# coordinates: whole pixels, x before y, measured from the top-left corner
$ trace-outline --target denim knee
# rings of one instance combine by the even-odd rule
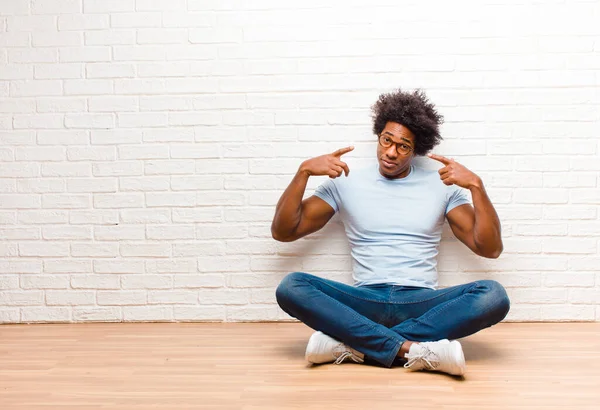
[[[284,277],[278,286],[276,290],[276,299],[280,307],[285,310],[291,305],[295,304],[298,297],[297,285],[305,280],[307,274],[302,272],[292,272]]]
[[[483,280],[481,281],[477,281],[478,287],[483,293],[482,301],[484,305],[483,308],[491,321],[497,323],[504,319],[510,310],[510,300],[504,287],[496,281],[492,280]]]

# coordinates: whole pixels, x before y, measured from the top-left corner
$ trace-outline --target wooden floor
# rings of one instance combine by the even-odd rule
[[[219,324],[133,324],[0,325],[0,409],[262,409],[284,410],[289,409],[504,409],[600,409],[600,323],[528,324],[501,324],[462,341],[468,365],[467,376],[461,380],[442,374],[406,371],[402,368],[389,369],[355,364],[308,366],[304,360],[305,344],[312,331],[304,325],[295,323]]]

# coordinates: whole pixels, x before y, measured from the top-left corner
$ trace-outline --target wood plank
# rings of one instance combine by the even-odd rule
[[[462,340],[468,367],[465,379],[427,372],[409,372],[401,368],[388,369],[351,363],[311,366],[304,361],[304,348],[312,330],[302,324],[294,323],[98,323],[90,324],[0,325],[0,409],[259,409],[376,409],[405,408],[434,409],[600,409],[600,323],[504,323]]]

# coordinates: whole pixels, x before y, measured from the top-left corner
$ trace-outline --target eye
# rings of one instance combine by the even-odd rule
[[[411,147],[405,144],[401,144],[399,145],[401,149],[405,150],[409,150],[410,148]]]
[[[384,137],[384,143],[389,144],[391,144],[392,140],[388,137]]]

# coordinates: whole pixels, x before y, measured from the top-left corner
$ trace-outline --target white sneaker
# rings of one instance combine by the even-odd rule
[[[403,367],[413,370],[420,370],[439,371],[459,376],[464,374],[466,370],[466,366],[464,356],[461,345],[458,341],[451,341],[444,339],[439,341],[416,343],[412,344],[409,351],[405,356],[409,360]]]
[[[364,363],[364,355],[359,352],[321,332],[317,331],[310,337],[305,354],[305,359],[309,362],[314,364],[329,363],[341,364],[345,359],[349,358],[357,363]]]

